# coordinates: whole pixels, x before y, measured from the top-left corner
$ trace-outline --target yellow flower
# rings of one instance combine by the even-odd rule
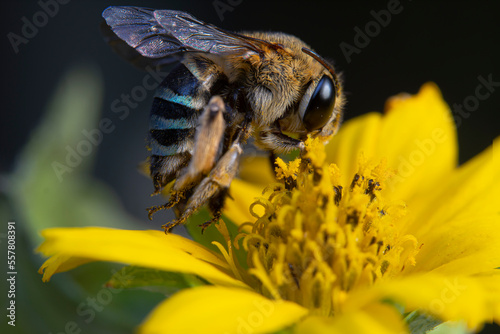
[[[215,226],[224,238],[225,243],[213,242],[220,252],[215,252],[191,240],[158,231],[131,231],[97,228],[75,229],[50,229],[43,232],[45,240],[38,250],[50,258],[41,268],[47,281],[54,273],[65,271],[89,261],[111,261],[167,271],[198,275],[209,284],[182,290],[164,301],[153,311],[140,328],[140,333],[269,333],[286,329],[298,333],[399,333],[417,329],[420,322],[464,320],[468,328],[477,330],[484,322],[500,321],[500,234],[500,213],[497,205],[500,194],[500,179],[494,177],[494,171],[500,170],[500,159],[491,148],[457,169],[456,135],[449,110],[434,84],[426,84],[416,96],[398,96],[388,101],[386,114],[371,113],[346,123],[326,148],[315,140],[308,140],[306,153],[299,159],[286,163],[279,159],[276,173],[280,181],[275,180],[269,164],[258,158],[241,169],[242,180],[234,180],[231,189],[232,199],[227,201],[225,214],[241,231],[231,236],[223,222]],[[246,262],[236,255],[240,252],[246,253]]]

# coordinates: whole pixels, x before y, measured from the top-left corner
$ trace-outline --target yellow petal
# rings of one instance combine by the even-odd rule
[[[419,214],[411,228],[412,232],[422,236],[428,233],[435,234],[435,228],[438,224],[444,226],[450,221],[480,218],[485,217],[499,217],[498,203],[500,196],[500,178],[494,177],[500,169],[500,161],[493,159],[493,146],[489,148],[456,170],[436,185],[434,189],[421,199],[420,203],[414,203],[419,205],[419,210],[413,210]],[[500,137],[495,142],[500,144]]]
[[[303,322],[298,325],[295,331],[296,334],[343,334],[348,333],[365,334],[399,334],[407,332],[401,316],[393,307],[381,304],[373,304],[363,310],[359,310],[342,314],[327,318],[314,316],[306,318]]]
[[[434,271],[448,275],[470,275],[485,272],[492,271],[496,268],[500,267],[500,218],[475,217],[475,218],[455,220],[436,225],[434,231],[425,235],[425,237],[417,237],[419,241],[424,243],[416,258],[416,266],[408,269],[407,273]]]
[[[427,83],[421,88],[418,94],[403,99],[393,100],[387,113],[383,116],[372,113],[355,119],[344,124],[328,146],[328,161],[338,164],[343,174],[347,173],[348,183],[356,169],[356,164],[359,152],[363,152],[367,159],[374,159],[373,163],[378,163],[381,158],[387,158],[388,166],[396,171],[396,177],[387,185],[393,192],[394,197],[408,202],[413,198],[427,194],[443,177],[448,175],[457,164],[457,143],[455,130],[449,107],[445,104],[437,87],[431,83]]]
[[[41,274],[43,274],[42,281],[47,282],[51,276],[58,272],[68,271],[91,261],[90,259],[86,259],[73,257],[64,255],[54,255],[45,261],[38,271]]]
[[[144,334],[155,333],[182,334],[187,333],[192,334],[201,333],[205,334],[242,333],[271,333],[288,326],[300,320],[308,311],[297,304],[285,301],[273,301],[251,291],[241,289],[210,286],[202,286],[181,291],[163,302],[153,311],[141,326],[139,332]]]
[[[458,160],[458,150],[455,126],[449,107],[444,101],[438,87],[434,84],[429,83],[422,86],[418,94],[397,104],[385,117],[381,135],[379,155],[388,157],[389,164],[395,168],[400,178],[395,180],[393,186],[397,187],[400,198],[409,200],[414,197],[425,195],[430,187],[434,187],[440,180],[456,167]]]
[[[498,210],[498,201],[500,197],[500,178],[494,178],[494,172],[500,170],[500,162],[494,163],[492,148],[489,148],[449,176],[448,180],[443,180],[437,189],[423,200],[427,202],[420,205],[420,210],[413,210],[417,216],[407,229],[424,244],[417,257],[417,265],[413,268],[408,268],[410,272],[436,270],[441,273],[451,275],[484,272],[500,266],[500,210]]]
[[[48,280],[52,274],[70,269],[74,267],[83,261],[110,261],[169,271],[196,274],[215,284],[230,286],[247,287],[244,283],[235,279],[229,275],[230,271],[229,265],[216,254],[195,242],[177,235],[171,234],[166,235],[160,231],[122,230],[92,227],[87,228],[57,228],[44,230],[41,235],[46,239],[37,250],[47,256],[56,256],[50,259],[41,267],[45,269],[44,279]]]
[[[413,275],[405,278],[385,281],[372,287],[353,291],[349,296],[343,310],[346,314],[374,302],[378,302],[389,299],[406,306],[406,311],[421,310],[444,321],[454,321],[465,320],[469,328],[474,328],[482,323],[500,319],[500,274],[468,277],[460,276],[446,276],[434,274]]]
[[[492,146],[493,148],[493,162],[495,166],[499,166],[500,164],[500,138],[497,137]]]

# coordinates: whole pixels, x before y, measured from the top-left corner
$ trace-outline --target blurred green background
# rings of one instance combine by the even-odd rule
[[[449,105],[462,103],[475,93],[479,75],[500,83],[500,27],[497,1],[400,1],[401,13],[391,15],[391,21],[347,59],[340,45],[355,45],[356,26],[363,30],[366,24],[374,20],[374,13],[387,8],[389,1],[272,1],[239,0],[201,1],[110,1],[60,0],[59,8],[34,32],[14,48],[11,41],[13,34],[22,36],[26,20],[32,21],[50,0],[3,2],[2,19],[2,97],[0,143],[0,239],[1,254],[6,254],[6,222],[16,221],[17,286],[16,291],[17,315],[15,328],[7,327],[5,317],[0,326],[8,333],[62,333],[80,329],[82,333],[129,333],[163,296],[150,292],[129,290],[118,293],[92,318],[80,315],[88,308],[90,298],[96,298],[118,265],[92,264],[55,277],[47,285],[36,272],[43,260],[32,251],[40,243],[39,230],[53,226],[112,226],[122,228],[157,228],[170,217],[170,213],[160,212],[153,222],[147,220],[145,208],[162,202],[162,198],[151,198],[152,183],[137,171],[137,165],[147,157],[145,143],[152,90],[129,106],[127,115],[115,112],[114,103],[140,86],[147,75],[121,60],[103,40],[99,28],[102,10],[111,5],[130,5],[187,11],[200,19],[229,30],[283,31],[301,37],[322,55],[333,59],[338,70],[343,72],[348,102],[345,112],[346,119],[374,110],[382,110],[386,98],[403,91],[415,93],[424,82],[436,81]],[[466,161],[487,147],[500,132],[500,87],[465,117],[461,117],[458,128],[461,162]],[[74,148],[85,138],[81,131],[93,132],[107,118],[110,132],[104,134],[99,143],[90,147],[88,154],[60,179],[54,171],[54,161],[65,163],[67,147]],[[5,277],[2,275],[2,307],[7,307]],[[6,268],[6,256],[0,256],[1,268]],[[490,326],[485,331],[498,332],[498,327]],[[135,302],[140,294],[141,304]]]

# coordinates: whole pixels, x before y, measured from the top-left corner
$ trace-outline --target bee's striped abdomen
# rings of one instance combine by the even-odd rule
[[[150,120],[150,144],[153,155],[159,155],[166,156],[171,155],[185,151],[190,151],[197,122],[200,111],[207,102],[208,97],[199,92],[201,85],[199,81],[183,64],[179,64],[165,79],[157,89],[151,111]]]
[[[150,140],[149,144],[153,155],[167,156],[186,151],[191,152],[193,144],[193,138],[197,122],[199,111],[183,105],[155,97],[150,118]]]
[[[197,69],[196,59],[187,65],[180,64],[173,69],[159,86],[156,92],[150,116],[150,124],[149,147],[151,151],[151,160],[150,171],[154,181],[156,191],[175,178],[181,168],[187,165],[193,153],[194,139],[199,116],[210,97],[210,89],[212,83],[196,76],[192,73],[201,73]],[[218,72],[212,71],[216,78],[220,76]]]

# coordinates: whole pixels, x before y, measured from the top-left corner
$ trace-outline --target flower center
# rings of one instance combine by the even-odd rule
[[[254,202],[250,209],[253,215],[257,218],[255,222],[245,224],[249,232],[241,232],[234,241],[237,248],[238,240],[243,239],[242,245],[247,252],[248,273],[258,279],[254,287],[269,298],[290,300],[299,303],[319,315],[332,315],[340,309],[349,292],[355,288],[370,285],[377,281],[401,272],[406,266],[415,264],[415,256],[419,248],[418,242],[414,236],[401,234],[398,223],[405,214],[404,203],[391,203],[384,200],[381,191],[389,174],[383,163],[374,167],[360,160],[358,172],[352,177],[350,184],[341,184],[340,172],[336,165],[326,165],[323,146],[310,140],[303,160],[297,159],[287,164],[278,159],[277,175],[282,182],[268,186],[263,197]],[[259,205],[265,213],[259,215],[255,212]]]

